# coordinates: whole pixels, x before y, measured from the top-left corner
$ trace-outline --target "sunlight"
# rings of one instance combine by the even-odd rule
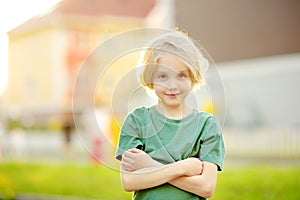
[[[37,15],[41,14],[45,12],[50,8],[61,0],[2,0],[0,3],[0,62],[0,95],[4,94],[5,89],[8,79],[8,38],[6,33],[21,24],[33,17]]]
[[[1,43],[0,50],[0,95],[2,95],[4,93],[5,89],[8,79],[8,68],[8,52],[7,54],[8,39],[6,34],[2,34],[1,32],[0,39],[0,45]]]

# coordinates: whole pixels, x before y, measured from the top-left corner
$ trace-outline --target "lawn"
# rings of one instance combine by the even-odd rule
[[[211,200],[233,200],[237,199],[248,200],[274,200],[283,199],[296,200],[300,199],[300,194],[298,190],[300,189],[300,168],[299,164],[295,165],[283,165],[276,163],[272,164],[256,165],[249,165],[241,167],[237,167],[225,169],[225,171],[220,173],[218,177],[218,181],[215,194]]]
[[[44,195],[59,195],[110,200],[121,199],[130,199],[131,195],[129,193],[125,193],[122,189],[119,177],[119,172],[103,166],[90,165],[86,166],[82,166],[67,164],[59,164],[55,165],[20,163],[0,163],[0,194],[13,197],[16,195]]]
[[[110,200],[115,200],[130,199],[131,194],[123,191],[120,183],[118,171],[101,166],[90,165],[82,166],[67,164],[39,164],[11,162],[9,163],[0,163],[0,199],[14,199],[15,196],[21,195],[36,195],[40,196],[47,195],[62,195],[66,196]],[[283,165],[277,166],[269,164],[259,165],[251,165],[235,167],[229,167],[219,174],[216,191],[212,200],[228,200],[237,199],[250,200],[254,199],[259,200],[292,199],[300,199],[300,194],[298,190],[300,187],[300,170],[299,165]]]

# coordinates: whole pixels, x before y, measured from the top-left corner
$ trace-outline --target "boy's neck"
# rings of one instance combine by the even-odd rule
[[[178,106],[163,106],[159,104],[157,104],[156,107],[157,111],[164,115],[165,116],[172,119],[181,119],[189,115],[192,112],[193,108],[185,104]]]

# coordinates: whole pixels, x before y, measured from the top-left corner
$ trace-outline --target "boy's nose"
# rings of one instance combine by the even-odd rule
[[[166,85],[167,89],[172,90],[177,89],[177,85],[176,80],[169,80]]]

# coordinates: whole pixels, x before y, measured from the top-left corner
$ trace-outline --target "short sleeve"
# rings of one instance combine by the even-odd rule
[[[120,134],[118,145],[116,152],[116,159],[121,160],[122,158],[122,154],[127,150],[133,148],[135,148],[143,144],[141,140],[140,134],[140,130],[137,124],[133,113],[130,113],[126,118],[123,124],[121,129]]]
[[[199,156],[201,160],[210,162],[216,164],[218,167],[218,171],[222,170],[225,154],[225,148],[222,134],[218,123],[215,117],[214,116],[210,116],[206,121],[206,122],[203,129],[203,139],[202,137],[201,142],[200,154]]]

